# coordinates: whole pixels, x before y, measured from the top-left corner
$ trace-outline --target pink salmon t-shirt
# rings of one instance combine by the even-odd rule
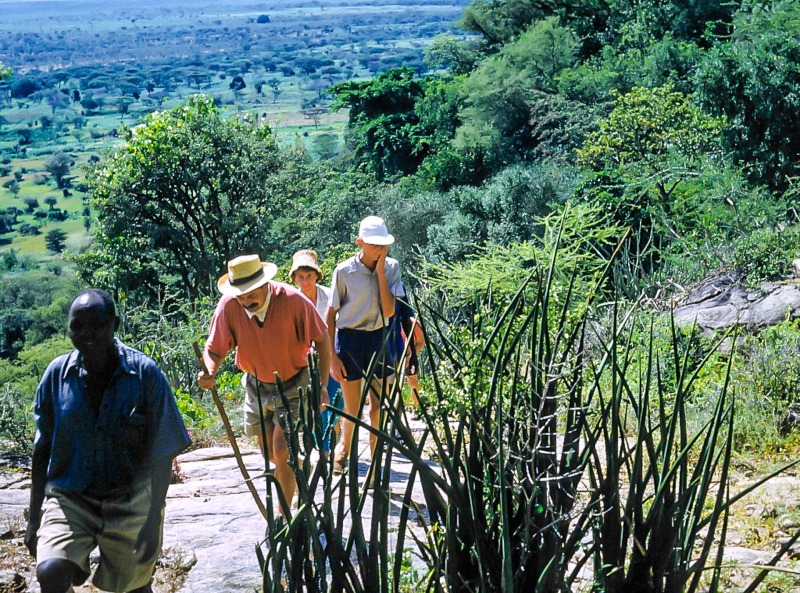
[[[311,302],[299,291],[284,283],[269,281],[272,293],[263,324],[259,327],[257,320],[249,317],[234,296],[223,296],[217,306],[211,321],[211,329],[206,346],[208,351],[223,358],[229,350],[236,349],[235,362],[238,368],[253,375],[262,382],[275,383],[275,372],[286,382],[308,365],[307,357],[313,341],[327,331],[326,325]]]

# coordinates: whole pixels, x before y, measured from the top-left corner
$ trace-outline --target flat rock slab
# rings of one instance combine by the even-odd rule
[[[260,590],[262,580],[255,549],[265,538],[266,522],[260,513],[246,484],[230,447],[214,447],[194,450],[177,457],[182,482],[170,486],[165,512],[163,560],[170,566],[183,565],[189,569],[180,591],[190,593],[237,593]],[[0,471],[0,517],[6,522],[16,522],[24,531],[23,514],[28,505],[30,490],[30,473],[24,468],[12,471]],[[398,453],[393,455],[390,482],[392,493],[390,528],[398,518],[412,465]],[[262,498],[266,500],[263,459],[258,449],[242,449],[243,461]],[[369,451],[366,431],[360,431],[360,441],[357,479],[360,485],[364,484],[369,466]],[[372,512],[371,495],[367,499],[360,515],[367,526]],[[424,509],[424,498],[417,482],[411,497]],[[97,589],[88,585],[75,588],[76,593],[96,593]],[[30,593],[39,593],[39,588],[31,569]],[[421,433],[421,423],[415,422],[414,433]],[[154,591],[161,591],[157,583]],[[277,514],[277,501],[273,510]],[[164,570],[160,569],[157,580]]]
[[[196,562],[189,572],[181,591],[196,593],[240,593],[244,591],[260,590],[262,579],[255,551],[256,547],[265,538],[266,522],[260,513],[244,481],[231,449],[226,447],[216,447],[196,450],[180,456],[178,460],[183,481],[170,487],[165,515],[164,546],[168,554],[188,557],[193,555]],[[398,518],[412,465],[399,454],[394,454],[390,482],[393,501],[390,516],[390,526]],[[243,450],[242,458],[264,501],[266,497],[264,480],[259,478],[264,472],[263,458],[257,450]],[[359,457],[357,479],[363,486],[368,469],[368,445],[363,441]],[[368,526],[372,511],[370,495],[360,515],[364,524]],[[421,507],[425,507],[420,485],[415,484],[412,497]],[[277,514],[277,501],[273,509]]]
[[[189,572],[182,590],[198,593],[217,591],[247,591],[260,588],[261,578],[254,547],[264,538],[266,523],[259,512],[239,470],[231,449],[217,447],[196,450],[178,457],[183,482],[170,486],[165,515],[164,548],[174,548],[174,553],[195,557],[196,563]],[[263,458],[258,450],[242,451],[242,457],[252,478],[264,473]]]

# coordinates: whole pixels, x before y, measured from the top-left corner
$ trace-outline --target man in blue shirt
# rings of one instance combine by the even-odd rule
[[[69,310],[68,333],[76,349],[51,361],[37,389],[33,412],[37,429],[34,445],[29,518],[24,544],[37,559],[37,576],[42,593],[66,593],[74,585],[81,585],[89,576],[89,554],[98,546],[101,560],[93,579],[94,586],[107,591],[147,593],[161,547],[164,503],[171,476],[172,459],[191,442],[164,374],[151,359],[114,338],[119,322],[112,298],[104,291],[92,289],[79,293]]]

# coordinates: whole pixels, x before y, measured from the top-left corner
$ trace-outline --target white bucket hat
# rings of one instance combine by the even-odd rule
[[[218,281],[218,289],[221,294],[233,296],[242,295],[262,286],[275,276],[277,272],[277,265],[268,262],[262,263],[258,255],[245,255],[233,259],[228,262],[228,273],[220,277]]]
[[[363,242],[368,244],[384,246],[393,244],[395,240],[394,236],[390,234],[383,219],[376,216],[368,216],[362,220],[359,226],[359,237]]]

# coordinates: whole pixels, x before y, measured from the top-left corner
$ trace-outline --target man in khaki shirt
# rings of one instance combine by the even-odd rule
[[[379,402],[383,394],[383,379],[393,376],[394,369],[385,345],[389,328],[389,320],[395,312],[395,297],[405,296],[397,260],[387,257],[388,248],[394,241],[383,220],[376,216],[370,216],[361,221],[356,243],[362,249],[357,255],[339,264],[333,273],[330,299],[327,317],[329,337],[336,342],[331,357],[331,373],[336,380],[341,382],[346,412],[351,415],[357,415],[360,401],[361,381],[366,378],[370,366],[374,361],[372,387],[369,391],[370,422],[374,427],[378,424],[380,412]],[[334,472],[341,473],[346,466],[352,447],[353,423],[342,418],[342,441],[336,448],[334,460]],[[374,434],[371,438],[371,451],[374,451],[377,441]]]

